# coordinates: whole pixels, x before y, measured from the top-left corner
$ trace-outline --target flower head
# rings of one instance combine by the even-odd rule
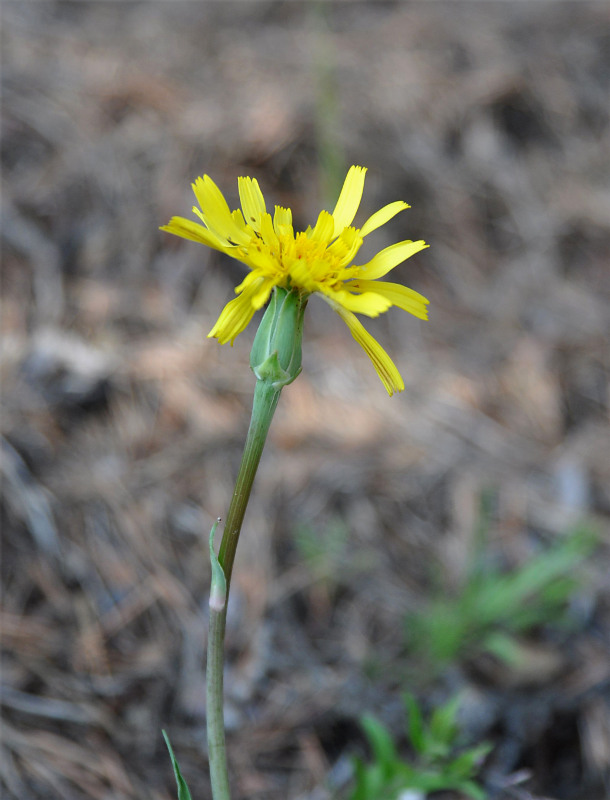
[[[242,209],[231,211],[223,195],[208,175],[198,178],[192,186],[200,208],[192,207],[202,224],[182,217],[174,217],[161,230],[207,245],[240,261],[250,270],[235,292],[238,296],[226,305],[208,336],[217,338],[221,344],[232,342],[245,329],[255,312],[266,304],[275,286],[298,293],[304,299],[314,294],[323,298],[345,321],[353,337],[367,353],[389,394],[405,389],[399,372],[387,353],[362,325],[355,314],[376,317],[394,305],[422,319],[427,319],[427,300],[417,292],[400,284],[378,280],[406,259],[428,246],[422,241],[406,240],[385,248],[365,264],[357,265],[353,263],[365,237],[409,206],[401,201],[390,203],[371,216],[361,228],[351,226],[362,197],[366,168],[351,166],[333,212],[321,211],[314,227],[294,234],[291,209],[275,206],[273,217],[267,211],[265,201],[256,179],[245,177],[237,178]]]

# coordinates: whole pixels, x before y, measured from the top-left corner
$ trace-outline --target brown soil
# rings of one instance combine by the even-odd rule
[[[254,381],[247,365],[253,325],[229,348],[205,337],[243,272],[219,254],[157,231],[173,214],[190,215],[190,180],[209,172],[235,205],[237,175],[257,176],[269,201],[290,206],[303,227],[333,198],[350,163],[369,167],[360,220],[391,200],[404,199],[413,207],[371,237],[375,250],[403,238],[426,239],[432,246],[394,271],[396,278],[430,298],[430,320],[424,324],[396,310],[365,324],[393,355],[405,378],[405,393],[388,399],[369,362],[327,306],[312,299],[307,312],[303,373],[282,397],[252,498],[238,555],[229,618],[226,683],[227,725],[234,800],[323,800],[345,795],[352,755],[367,753],[358,718],[370,711],[386,722],[407,756],[401,693],[409,687],[429,709],[457,690],[465,692],[464,734],[495,744],[479,778],[493,797],[508,800],[602,800],[610,783],[610,459],[608,335],[610,331],[610,14],[605,3],[335,2],[9,2],[3,4],[2,103],[4,193],[2,333],[3,439],[2,562],[3,718],[0,784],[14,800],[168,800],[176,793],[160,730],[167,728],[195,800],[209,798],[205,736],[204,662],[209,568],[205,542],[212,519],[226,513],[247,424]],[[562,540],[582,521],[597,532],[598,544],[561,619],[528,632],[518,670],[470,647],[434,676],[422,665],[405,632],[405,617],[426,605],[440,579],[447,592],[460,593],[483,499],[489,504],[484,558],[511,571]]]

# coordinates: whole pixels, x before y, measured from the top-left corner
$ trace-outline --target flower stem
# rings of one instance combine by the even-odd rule
[[[238,540],[251,490],[269,429],[282,388],[275,388],[270,381],[257,380],[254,395],[252,414],[241,463],[225,526],[218,557],[218,561],[226,579],[226,599],[220,608],[215,604],[211,604],[208,643],[207,670],[207,730],[210,776],[214,800],[230,800],[226,753],[223,708],[223,685],[224,641],[229,588]]]
[[[240,532],[251,490],[269,429],[279,398],[281,389],[276,389],[268,381],[258,380],[255,387],[252,414],[241,463],[224,530],[218,558],[225,575],[228,594],[235,555]]]
[[[208,644],[206,687],[207,697],[207,708],[206,712],[207,724],[208,756],[213,800],[230,800],[227,766],[223,710],[223,684],[224,640],[226,617],[226,603],[222,611],[210,611]]]

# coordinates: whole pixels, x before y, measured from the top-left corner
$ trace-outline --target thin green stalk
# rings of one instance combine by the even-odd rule
[[[272,419],[282,390],[273,387],[269,381],[257,380],[254,394],[252,415],[240,467],[226,521],[218,558],[225,575],[228,593],[238,540],[252,486]]]
[[[224,653],[224,639],[226,619],[226,603],[221,611],[210,610],[208,641],[207,672],[206,684],[207,702],[206,718],[207,726],[208,753],[211,785],[214,800],[230,800],[226,753],[223,707],[223,675]]]
[[[254,395],[252,415],[241,464],[228,513],[217,562],[222,570],[225,580],[220,591],[214,580],[210,600],[210,619],[208,639],[207,675],[207,730],[210,776],[214,800],[230,800],[226,753],[223,708],[223,685],[224,641],[229,587],[238,540],[251,490],[269,429],[282,389],[275,388],[269,381],[257,380]]]

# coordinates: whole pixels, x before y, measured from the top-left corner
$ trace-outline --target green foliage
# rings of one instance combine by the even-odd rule
[[[581,581],[575,569],[591,553],[596,539],[588,528],[580,527],[571,534],[517,569],[507,573],[484,563],[485,548],[479,547],[473,555],[461,592],[456,596],[448,594],[444,589],[418,613],[410,615],[406,621],[407,637],[412,648],[434,669],[442,669],[446,664],[484,652],[492,653],[506,663],[515,663],[519,658],[516,637],[543,624],[566,624],[566,605]]]
[[[164,729],[162,733],[168,749],[172,763],[176,780],[178,792],[178,800],[192,800],[191,794],[187,784],[181,774],[179,766],[174,754],[169,738]]]
[[[415,755],[413,763],[401,760],[391,735],[385,726],[370,714],[362,718],[362,725],[373,753],[373,762],[367,765],[360,759],[355,759],[355,774],[356,784],[349,800],[398,800],[401,793],[409,789],[427,792],[452,789],[460,791],[474,800],[485,800],[486,793],[475,779],[478,766],[490,750],[490,745],[485,743],[458,751],[459,731],[457,721],[460,699],[456,697],[434,711],[427,723],[414,697],[408,694],[403,697],[408,713],[408,738]]]

